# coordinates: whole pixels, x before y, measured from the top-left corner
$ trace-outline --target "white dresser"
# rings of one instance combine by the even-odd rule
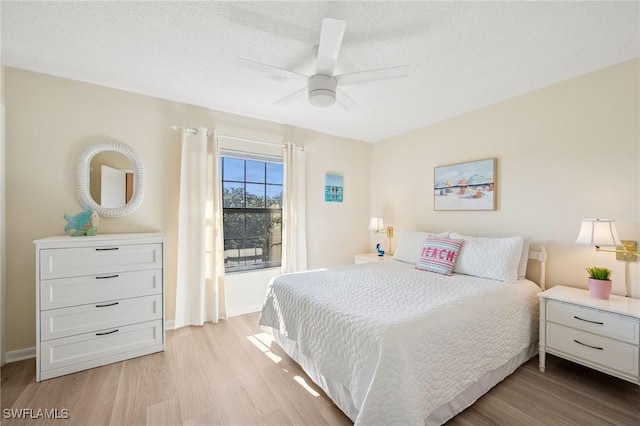
[[[111,234],[78,237],[58,236],[36,240],[36,378],[39,381],[164,350],[164,238],[162,234],[139,233],[135,234]]]
[[[640,300],[612,295],[607,300],[592,298],[587,290],[561,286],[556,286],[539,294],[541,303],[540,310],[539,366],[541,371],[545,371],[545,353],[550,353],[593,368],[636,384],[640,384]]]

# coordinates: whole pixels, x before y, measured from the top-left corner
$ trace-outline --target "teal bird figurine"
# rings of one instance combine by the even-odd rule
[[[379,243],[377,244],[376,245],[376,250],[378,254],[378,256],[384,256],[385,252],[381,247],[380,243]]]

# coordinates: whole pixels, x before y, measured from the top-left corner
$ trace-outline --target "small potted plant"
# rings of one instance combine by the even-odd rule
[[[613,272],[609,269],[601,267],[590,267],[586,269],[589,275],[588,283],[591,297],[602,299],[608,299],[610,295],[612,287],[611,274]]]

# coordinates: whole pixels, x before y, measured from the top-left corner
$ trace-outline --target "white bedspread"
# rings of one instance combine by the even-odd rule
[[[297,342],[300,352],[314,359],[316,367],[321,374],[343,384],[351,394],[359,414],[354,420],[356,425],[424,424],[424,419],[436,408],[449,401],[484,374],[502,365],[537,339],[538,317],[538,286],[526,279],[513,284],[455,274],[449,277],[417,270],[413,266],[396,261],[386,261],[279,276],[273,279],[268,288],[260,323],[278,330],[286,337]]]

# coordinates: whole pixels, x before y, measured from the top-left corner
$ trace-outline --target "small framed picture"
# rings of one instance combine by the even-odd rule
[[[330,173],[325,174],[325,202],[334,202],[343,203],[343,176],[338,174]]]
[[[434,211],[458,210],[496,210],[496,158],[481,160],[436,167],[434,169]]]

